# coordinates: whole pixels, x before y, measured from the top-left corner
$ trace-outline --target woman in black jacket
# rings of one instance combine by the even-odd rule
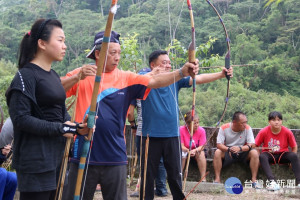
[[[51,67],[53,61],[60,61],[64,58],[66,50],[65,37],[61,23],[57,20],[47,19],[39,19],[33,25],[30,31],[24,36],[20,45],[19,60],[18,66],[19,70],[16,74],[6,94],[9,111],[14,127],[13,166],[16,169],[18,182],[18,188],[20,192],[20,199],[41,200],[54,199],[56,186],[58,180],[60,167],[63,155],[66,137],[73,137],[73,134],[78,133],[83,134],[88,132],[86,123],[78,125],[69,121],[70,117],[66,111],[65,102],[66,96],[58,75]]]

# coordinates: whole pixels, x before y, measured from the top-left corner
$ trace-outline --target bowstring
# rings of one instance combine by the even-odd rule
[[[172,89],[170,85],[168,87],[170,90],[175,102],[176,108],[176,119],[177,123],[178,139],[178,148],[180,153],[179,154],[180,170],[180,174],[182,180],[182,161],[181,156],[182,158],[181,148],[180,129],[179,130],[180,125],[179,121],[179,117],[178,110],[181,114],[181,111],[178,104],[178,101],[175,82],[175,74],[174,76],[174,83],[172,84],[174,88],[174,90],[175,96],[173,93]],[[173,31],[173,37],[172,35],[172,31],[171,18],[170,13],[171,15],[170,8],[170,4],[169,0],[167,1],[168,9],[169,22],[170,38],[170,48],[173,44],[174,39],[175,41],[175,36],[176,32],[181,16],[183,10],[184,0],[182,2],[182,4],[179,16],[178,17],[176,25]],[[169,55],[170,49],[174,55],[173,49],[172,51],[169,47],[168,52]],[[172,65],[172,70],[174,71],[175,66]]]
[[[179,106],[178,102],[178,100],[176,105],[177,107],[176,111],[177,109],[177,113],[179,111],[181,119],[183,120],[184,124],[185,125],[187,129],[189,134],[191,135],[190,129],[189,128],[185,120],[184,119],[184,115],[183,115]],[[176,94],[175,96],[170,88],[171,92],[171,93],[173,97],[175,100],[176,102]],[[191,142],[193,142],[195,146],[197,146],[194,140]],[[179,116],[178,117],[179,119]],[[178,122],[178,119],[177,120]]]

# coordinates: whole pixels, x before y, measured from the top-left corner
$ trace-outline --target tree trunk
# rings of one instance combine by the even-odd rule
[[[104,16],[103,9],[103,0],[100,0],[100,7],[102,18]]]

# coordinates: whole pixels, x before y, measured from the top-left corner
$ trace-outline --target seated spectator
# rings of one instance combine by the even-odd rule
[[[289,129],[282,125],[282,113],[275,111],[269,114],[268,118],[269,122],[269,126],[266,127],[260,130],[255,140],[255,145],[259,147],[263,143],[262,152],[259,157],[260,162],[261,166],[267,177],[270,183],[266,188],[271,191],[279,190],[280,188],[279,184],[276,183],[275,178],[272,172],[270,167],[270,163],[274,164],[279,163],[277,164],[286,163],[291,163],[293,172],[294,172],[296,179],[296,183],[300,188],[300,169],[299,160],[297,154],[297,144],[294,137],[293,133]],[[291,153],[288,149],[289,145],[291,148]]]
[[[0,148],[2,148],[8,144],[11,144],[13,140],[13,125],[10,117],[8,117],[5,121],[1,130],[0,139]]]
[[[247,119],[246,115],[242,112],[235,112],[231,121],[233,122],[222,125],[219,130],[217,138],[217,150],[215,151],[213,163],[215,172],[215,182],[220,183],[220,175],[222,167],[228,166],[235,162],[241,162],[247,164],[250,162],[250,167],[252,175],[252,186],[257,189],[261,189],[262,187],[256,179],[259,165],[259,156],[258,152],[251,147],[254,146],[254,136],[251,127],[247,123]]]
[[[190,139],[191,135],[190,132],[192,124],[192,118],[191,111],[190,111],[184,115],[185,125],[180,127],[181,146],[182,148],[182,170],[183,172],[186,162],[187,156],[189,151],[191,151],[191,157],[195,158],[195,159],[197,163],[200,174],[203,179],[204,182],[207,179],[202,177],[205,175],[206,169],[206,160],[204,151],[199,152],[204,144],[206,143],[206,134],[205,130],[201,127],[199,125],[199,118],[197,114],[195,114],[194,119],[193,135],[191,148],[190,145]]]
[[[0,199],[3,200],[13,200],[17,185],[17,180],[16,173],[7,171],[6,169],[2,168],[0,168]],[[5,161],[11,150],[11,146],[10,144],[6,144],[6,145],[1,147],[0,150],[0,166]],[[10,120],[6,120],[6,121],[0,134],[2,138],[3,134],[4,134],[13,132],[12,124],[11,126],[8,124],[12,122]],[[4,129],[4,126],[5,127],[11,127],[11,129]],[[5,130],[9,131],[4,133],[4,130]]]

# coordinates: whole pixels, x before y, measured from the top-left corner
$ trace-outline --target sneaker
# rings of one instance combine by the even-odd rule
[[[168,196],[168,191],[167,191],[163,193],[158,193],[156,189],[154,189],[154,192],[156,196],[160,197],[164,197]]]
[[[213,184],[222,184],[222,183],[217,181],[213,181]]]
[[[273,180],[272,180],[269,185],[270,186],[268,186],[265,188],[269,191],[275,191],[280,190],[280,185],[278,184]]]
[[[139,197],[139,192],[137,191],[133,193],[129,196],[132,197]]]
[[[263,189],[263,186],[258,182],[253,182],[252,184],[252,188],[257,189]]]
[[[161,194],[157,194],[155,193],[156,196],[160,197],[164,197],[168,196],[168,191],[167,193]]]

